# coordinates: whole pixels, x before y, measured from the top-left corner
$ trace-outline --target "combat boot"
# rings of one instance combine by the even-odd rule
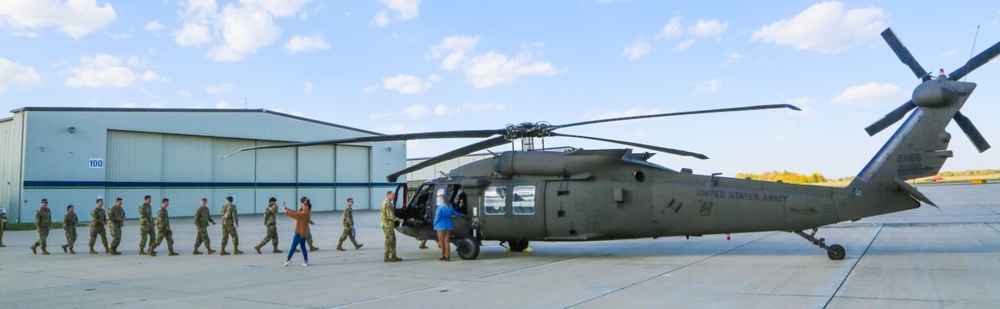
[[[69,253],[71,254],[75,254],[75,252],[72,246],[71,246],[67,249],[69,249]]]
[[[139,255],[147,255],[146,251],[144,247],[140,247],[139,251]]]
[[[283,253],[283,251],[278,249],[278,245],[276,244],[274,244],[273,247],[273,253]]]
[[[200,255],[204,253],[200,252],[197,248],[195,249],[194,250],[192,254],[195,255]]]
[[[238,248],[234,246],[234,249],[233,254],[238,255],[240,255],[244,253],[243,251],[238,250]]]
[[[91,245],[89,252],[91,254],[97,254],[97,253]]]
[[[36,250],[38,246],[37,242],[36,244],[31,245],[31,249],[33,253],[33,254],[37,254],[37,250]]]
[[[215,253],[217,251],[210,248],[208,248],[208,254],[210,254],[210,255]]]
[[[338,243],[338,244],[336,248],[337,251],[344,251],[346,250],[342,247],[342,243]]]
[[[41,249],[42,253],[40,254],[44,255],[48,255],[51,254],[47,251],[45,246],[42,246]]]
[[[108,245],[104,245],[106,255],[107,254],[111,254],[111,251]]]
[[[220,254],[220,255],[224,256],[229,255],[231,254],[225,250],[227,249],[223,248],[222,247]]]
[[[147,252],[147,255],[150,256],[156,256],[156,252],[154,250],[153,252],[153,247],[150,247]]]
[[[111,249],[111,255],[119,255],[122,253],[117,251],[117,246],[112,246]]]
[[[177,256],[180,255],[172,250],[169,250],[168,256]]]
[[[356,251],[357,250],[358,250],[365,244],[361,243],[363,244],[355,244]]]
[[[262,254],[261,251],[262,244],[260,244],[254,247],[256,251],[258,254]]]
[[[68,253],[67,247],[69,246],[67,245],[62,245],[61,247],[64,251],[64,253]]]
[[[310,247],[309,250],[311,252],[317,251],[320,249],[317,247]]]

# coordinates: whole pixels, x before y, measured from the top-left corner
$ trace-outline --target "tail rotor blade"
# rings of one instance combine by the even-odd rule
[[[967,136],[972,142],[979,152],[981,153],[987,150],[991,147],[980,132],[974,125],[969,118],[960,112],[957,112],[953,118],[959,126]]]
[[[909,112],[917,106],[910,100],[889,113],[883,118],[865,128],[866,132],[871,136],[872,136],[902,119]]]
[[[987,63],[999,54],[1000,54],[1000,41],[972,58],[963,66],[949,74],[949,79],[955,81],[956,81],[964,77],[972,71]]]
[[[915,59],[909,51],[902,43],[891,29],[892,28],[888,28],[882,32],[881,35],[899,59],[911,69],[918,79],[923,79],[929,76],[929,74]]]

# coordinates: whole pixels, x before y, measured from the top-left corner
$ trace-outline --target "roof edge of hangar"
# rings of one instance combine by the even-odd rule
[[[253,113],[265,113],[319,124],[329,126],[375,135],[385,135],[385,134],[342,125],[327,122],[284,113],[261,108],[255,109],[223,109],[201,108],[138,108],[92,107],[23,107],[18,109],[10,110],[12,114],[24,111],[31,111],[82,112],[86,111],[95,112],[200,112]],[[0,122],[10,119],[0,119]]]

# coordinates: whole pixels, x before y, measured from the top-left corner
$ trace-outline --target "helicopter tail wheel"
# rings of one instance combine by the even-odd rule
[[[525,240],[518,240],[514,241],[510,241],[509,244],[510,248],[509,249],[513,252],[523,252],[528,248],[529,242]]]
[[[815,238],[815,234],[819,230],[814,228],[810,234],[806,234],[805,232],[801,231],[795,231],[794,233],[804,238],[809,241],[813,244],[827,251],[828,257],[832,260],[843,260],[846,256],[846,250],[840,245],[836,244],[827,246],[824,238]]]
[[[472,260],[477,258],[480,252],[480,247],[476,240],[470,237],[466,237],[458,241],[457,252],[462,259],[467,260]]]

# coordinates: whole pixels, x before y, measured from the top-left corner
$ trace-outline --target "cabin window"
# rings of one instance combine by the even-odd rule
[[[506,187],[500,186],[489,186],[484,192],[484,199],[483,203],[484,213],[487,215],[505,215],[505,208],[507,192]]]
[[[513,208],[512,213],[515,215],[533,215],[535,212],[535,188],[534,184],[529,186],[515,186],[513,190],[513,197],[512,204]]]

